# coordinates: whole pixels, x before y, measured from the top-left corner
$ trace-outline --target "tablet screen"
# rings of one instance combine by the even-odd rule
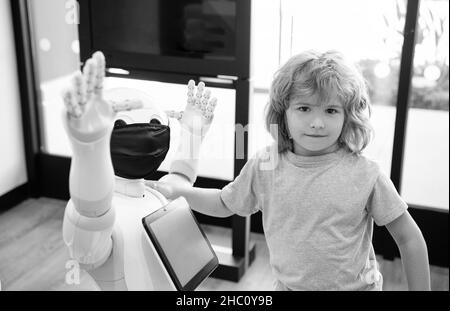
[[[143,219],[144,225],[152,241],[177,288],[182,289],[193,289],[217,267],[217,258],[209,242],[194,217],[187,203],[183,198],[179,198],[168,205],[147,216]]]

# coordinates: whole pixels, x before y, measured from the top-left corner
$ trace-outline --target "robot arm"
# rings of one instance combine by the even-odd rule
[[[136,108],[140,104],[133,103],[136,107],[122,107],[123,103],[113,106],[104,100],[102,92],[105,66],[105,60],[102,52],[97,52],[87,61],[82,73],[75,74],[71,88],[66,91],[63,96],[66,108],[63,112],[63,121],[73,152],[69,182],[70,194],[71,198],[66,207],[63,225],[63,239],[69,249],[70,257],[75,259],[88,270],[99,266],[106,260],[111,252],[112,246],[111,237],[115,219],[115,213],[112,203],[112,199],[114,188],[114,173],[110,153],[110,138],[113,127],[113,121],[117,110]]]
[[[85,270],[96,271],[103,268],[112,251],[116,220],[116,215],[121,211],[112,205],[115,185],[115,179],[110,152],[110,139],[117,112],[142,107],[142,102],[129,102],[111,103],[105,100],[102,92],[105,66],[104,55],[98,52],[91,59],[87,61],[82,73],[75,75],[70,89],[63,94],[66,107],[63,114],[64,125],[73,150],[69,184],[71,198],[66,207],[63,225],[63,239],[69,250],[70,257],[78,261]],[[202,140],[212,122],[216,99],[210,99],[209,91],[204,92],[204,83],[200,83],[194,98],[195,82],[189,82],[188,102],[186,109],[180,117],[182,128],[180,144],[168,175],[163,178],[179,184],[191,185],[195,181],[197,172],[198,154]]]
[[[188,91],[187,104],[184,112],[180,113],[168,112],[169,116],[177,118],[181,124],[181,130],[179,144],[178,148],[170,167],[169,174],[162,177],[160,181],[178,184],[179,185],[187,185],[192,186],[197,177],[199,154],[202,141],[206,134],[213,120],[215,108],[217,104],[217,100],[215,97],[211,98],[211,92],[207,88],[205,91],[205,84],[201,81],[197,87],[197,91],[194,95],[195,86],[195,82],[191,79],[188,84]]]

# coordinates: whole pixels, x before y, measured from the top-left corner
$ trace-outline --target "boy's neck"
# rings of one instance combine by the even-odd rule
[[[338,143],[337,142],[323,150],[315,151],[308,150],[299,146],[294,142],[293,151],[294,154],[301,156],[320,156],[328,154],[333,153],[340,149],[340,147]]]

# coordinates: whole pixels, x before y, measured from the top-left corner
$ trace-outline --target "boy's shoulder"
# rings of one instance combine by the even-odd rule
[[[263,172],[268,171],[272,172],[277,169],[280,157],[278,150],[275,145],[268,145],[256,151],[253,155],[248,158],[248,164],[250,165],[259,171]]]
[[[277,152],[277,150],[275,150],[273,145],[267,145],[257,150],[253,155],[249,157],[249,161],[250,160],[257,162],[266,161],[272,156],[273,157],[274,156],[274,152]]]
[[[378,177],[381,172],[382,174],[380,163],[376,160],[364,154],[360,154],[348,153],[346,158],[349,166],[351,166],[357,172],[375,177]]]
[[[263,159],[269,155],[270,155],[271,152],[273,152],[273,145],[268,145],[258,149],[255,153],[254,158]]]

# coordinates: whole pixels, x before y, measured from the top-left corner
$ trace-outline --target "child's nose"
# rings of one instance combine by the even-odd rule
[[[320,117],[315,117],[312,121],[310,125],[311,128],[316,129],[323,129],[325,127],[324,123]]]

